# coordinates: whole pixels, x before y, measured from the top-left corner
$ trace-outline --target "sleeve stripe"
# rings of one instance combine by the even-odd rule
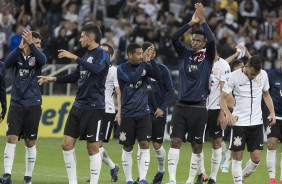
[[[103,64],[106,58],[105,52],[103,50],[102,54],[103,52],[103,56],[100,62],[99,63],[101,66]]]
[[[122,66],[119,66],[118,69],[121,74],[127,79],[129,79],[129,76],[122,70]]]

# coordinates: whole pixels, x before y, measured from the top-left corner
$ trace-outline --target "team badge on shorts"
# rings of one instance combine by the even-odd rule
[[[120,132],[120,138],[119,136],[120,141],[126,141],[126,133],[124,132]]]
[[[238,136],[236,137],[234,137],[234,143],[233,144],[238,147],[242,145],[242,140],[241,142],[242,138]]]

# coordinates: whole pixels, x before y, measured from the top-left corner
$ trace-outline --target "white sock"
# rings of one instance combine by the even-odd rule
[[[103,162],[108,166],[110,170],[115,168],[115,165],[110,158],[107,153],[105,149],[103,148],[105,147],[100,147],[99,149],[100,155],[102,159]]]
[[[63,151],[64,160],[67,172],[69,183],[70,184],[77,184],[77,180],[76,165],[76,161],[75,150],[73,149],[69,151]]]
[[[168,168],[169,176],[169,180],[172,180],[176,181],[176,171],[179,159],[180,149],[170,148],[168,154]]]
[[[4,152],[4,173],[6,173],[11,174],[14,158],[15,154],[16,144],[6,143],[6,146]]]
[[[201,153],[200,152],[201,160],[199,170],[200,175],[202,173],[206,173],[204,163],[204,154],[203,149]]]
[[[190,165],[189,175],[188,179],[186,183],[193,182],[198,172],[201,162],[201,154],[198,154],[192,153]]]
[[[150,162],[150,150],[148,149],[140,149],[140,152],[139,173],[140,180],[146,180],[146,177]]]
[[[244,179],[250,176],[256,169],[258,167],[259,163],[257,164],[254,163],[250,160],[249,160],[246,165],[243,171],[243,179]]]
[[[137,163],[138,173],[140,173],[140,147],[138,143],[137,154]]]
[[[223,140],[221,143],[222,152],[222,156],[225,157],[226,157],[227,149],[226,148],[226,144]]]
[[[165,172],[165,164],[166,152],[163,146],[161,146],[160,149],[156,150],[155,151],[156,156],[158,163],[158,171],[161,172]]]
[[[124,172],[126,178],[126,182],[129,181],[133,181],[132,176],[132,150],[131,152],[127,152],[123,150],[122,151],[122,164]]]
[[[26,147],[26,153],[25,157],[26,163],[26,171],[25,176],[30,176],[31,178],[35,164],[37,153],[36,146],[34,146],[30,148]]]
[[[218,172],[219,166],[220,168],[220,164],[222,157],[222,148],[218,148],[220,149],[212,149],[211,167],[211,171],[210,178],[214,179],[214,181],[216,181],[216,177]]]
[[[229,168],[231,161],[231,152],[229,149],[226,155],[226,158],[222,166],[225,167]]]
[[[243,177],[242,176],[242,161],[232,160],[232,173],[234,184],[242,184]]]
[[[100,152],[94,155],[89,156],[90,160],[90,184],[98,184],[99,177],[101,168],[102,162],[100,154]]]
[[[282,181],[282,152],[281,154],[280,167],[280,181]]]
[[[271,178],[275,178],[276,170],[276,150],[271,150],[267,149],[266,162],[268,170],[269,176]]]

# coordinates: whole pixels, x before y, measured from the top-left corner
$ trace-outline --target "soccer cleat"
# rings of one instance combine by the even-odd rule
[[[176,181],[175,180],[171,180],[166,184],[176,184]]]
[[[134,184],[133,181],[127,181],[126,184]]]
[[[11,174],[6,173],[0,178],[0,182],[3,184],[11,184],[12,183],[11,180]]]
[[[164,174],[164,172],[157,172],[157,173],[154,178],[152,183],[155,184],[161,184]]]
[[[89,179],[85,182],[90,182],[90,176]]]
[[[144,180],[140,180],[138,184],[148,184],[148,182],[147,181],[143,179]]]
[[[269,180],[269,184],[276,184],[276,182],[275,178],[270,178]],[[280,181],[280,183],[281,183],[281,182]]]
[[[115,165],[115,168],[110,170],[111,175],[112,179],[111,180],[112,182],[116,182],[118,179],[119,166],[117,165]]]
[[[202,173],[198,175],[197,178],[196,182],[193,184],[202,184],[204,182],[208,181],[208,175],[204,173]]]
[[[12,183],[11,180],[11,174],[6,173],[0,178],[0,182],[3,184],[11,184]]]
[[[280,180],[280,184],[282,184],[282,180]]]
[[[29,176],[24,176],[24,184],[32,184],[31,179],[31,177]]]
[[[229,171],[229,167],[227,167],[223,166],[221,169],[222,173],[228,173]]]
[[[136,181],[133,182],[133,184],[138,184],[139,182],[139,176],[136,180]]]
[[[211,177],[208,181],[208,184],[216,184],[216,183]]]

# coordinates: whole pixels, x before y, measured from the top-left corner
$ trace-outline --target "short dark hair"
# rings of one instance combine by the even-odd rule
[[[32,37],[35,38],[39,38],[41,41],[42,37],[43,36],[39,35],[41,34],[35,31],[32,31]]]
[[[90,33],[93,33],[95,36],[95,41],[96,43],[100,43],[100,42],[102,35],[100,28],[92,22],[89,22],[85,24],[82,28],[81,32],[85,32],[88,37]]]
[[[132,54],[133,54],[137,51],[135,50],[143,47],[139,44],[135,43],[132,43],[128,45],[127,48],[127,55]]]
[[[114,54],[114,50],[112,46],[106,43],[104,43],[100,46],[106,46],[108,49],[108,53],[112,56]]]
[[[258,55],[253,55],[249,60],[247,64],[248,66],[253,68],[257,71],[261,70],[262,68],[262,58]]]
[[[196,29],[193,34],[198,34],[203,35],[206,40],[206,38],[205,34],[203,30],[203,29]],[[204,39],[204,41],[205,41],[205,40]]]
[[[142,50],[145,51],[148,47],[153,46],[153,43],[149,42],[144,42],[142,45]]]
[[[230,63],[231,71],[234,71],[234,68],[239,66],[241,64],[245,65],[243,64],[245,63],[241,60],[239,59],[235,59]]]

